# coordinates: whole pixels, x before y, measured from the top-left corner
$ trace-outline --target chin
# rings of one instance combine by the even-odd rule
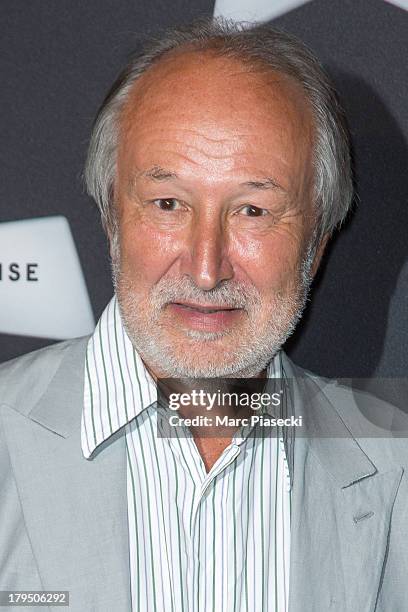
[[[162,378],[250,378],[258,375],[268,364],[279,349],[281,345],[265,348],[264,345],[260,351],[243,344],[238,347],[228,339],[228,344],[220,338],[213,340],[205,339],[174,342],[160,342],[154,345],[139,347],[139,351],[145,361],[155,370],[160,372]]]

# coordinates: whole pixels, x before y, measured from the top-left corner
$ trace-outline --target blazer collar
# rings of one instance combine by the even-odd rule
[[[295,443],[295,439],[304,441],[310,450],[319,460],[322,467],[337,484],[341,488],[346,487],[377,472],[377,467],[361,448],[351,431],[341,417],[335,405],[327,396],[326,391],[334,382],[323,378],[317,377],[297,366],[289,359],[287,355],[283,354],[283,366],[287,380],[287,391],[289,395],[289,413],[297,417],[302,416],[302,426],[298,428],[293,428],[288,432],[286,442],[289,466],[293,478]],[[339,399],[343,404],[347,401],[346,396],[340,394]],[[357,406],[347,405],[348,410],[357,410]]]
[[[84,366],[87,346],[90,336],[86,336],[75,341],[65,352],[60,365],[44,393],[28,414],[29,418],[62,437],[67,438],[80,427],[83,404],[84,382]],[[64,402],[60,401],[63,396]]]

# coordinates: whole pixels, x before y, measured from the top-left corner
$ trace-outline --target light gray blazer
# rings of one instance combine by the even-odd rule
[[[70,612],[127,612],[131,611],[130,594],[126,488],[126,458],[123,431],[107,440],[91,461],[83,458],[80,440],[80,426],[83,401],[83,371],[87,338],[57,344],[11,361],[0,367],[0,589],[39,590],[70,590]],[[393,407],[300,370],[285,356],[284,365],[287,376],[296,378],[293,392],[295,412],[302,415],[311,436],[288,441],[287,450],[293,461],[293,479],[290,590],[290,612],[408,612],[408,441],[404,438],[352,437],[349,432],[366,436],[367,424],[361,405],[369,408],[374,402],[390,425],[395,416]],[[382,432],[374,425],[374,433]]]

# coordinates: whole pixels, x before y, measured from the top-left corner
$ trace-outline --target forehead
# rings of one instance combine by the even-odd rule
[[[209,156],[213,159],[241,160],[246,163],[257,157],[280,156],[283,165],[305,163],[309,156],[313,137],[313,121],[309,104],[300,85],[288,76],[259,66],[255,68],[235,58],[218,56],[214,53],[194,51],[168,55],[150,68],[141,76],[132,88],[121,116],[120,127],[119,161],[123,163],[130,157],[139,164],[141,157],[162,149],[163,154],[166,148],[195,150],[198,162]]]

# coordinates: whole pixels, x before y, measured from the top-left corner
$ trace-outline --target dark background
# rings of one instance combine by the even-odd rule
[[[407,156],[408,124],[408,13],[381,0],[315,0],[274,20],[273,24],[297,35],[315,51],[333,77],[347,112],[353,136],[358,198],[354,215],[332,242],[315,285],[311,303],[296,334],[285,347],[296,363],[325,376],[361,378],[377,376],[406,377],[408,362],[408,206]],[[199,15],[212,15],[213,3],[207,0],[162,1],[151,0],[2,0],[0,4],[0,69],[1,73],[0,156],[0,222],[59,214],[67,217],[74,235],[96,319],[112,295],[106,242],[95,206],[84,193],[81,176],[91,125],[96,111],[112,81],[141,38],[163,26],[189,21]],[[0,335],[0,362],[49,343],[49,340]]]

